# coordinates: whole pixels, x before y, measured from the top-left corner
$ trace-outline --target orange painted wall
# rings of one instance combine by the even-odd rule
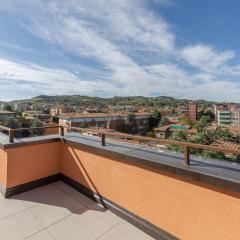
[[[38,179],[56,174],[60,172],[60,142],[55,142],[51,143],[41,144],[15,148],[7,149],[8,157],[7,161],[8,165],[7,169],[7,188],[30,182]]]
[[[2,149],[0,149],[0,182],[3,187],[6,188],[7,182],[7,152]]]
[[[240,239],[240,194],[228,192],[179,177],[175,175],[168,174],[128,162],[121,162],[118,157],[103,155],[94,150],[90,151],[82,147],[73,146],[58,142],[53,142],[4,150],[0,150],[0,181],[8,188],[49,176],[60,172],[81,183],[121,206],[149,221],[172,234],[181,239],[193,240],[204,239],[225,240]]]
[[[206,239],[215,240],[240,239],[240,194],[222,192],[218,189],[202,185],[198,183],[181,178],[176,178],[176,176],[153,171],[149,169],[127,163],[120,162],[116,159],[100,155],[95,151],[90,152],[86,150],[65,145],[62,149],[62,160],[61,171],[66,175],[81,183],[123,207],[133,212],[181,239],[197,240],[199,239],[208,240]]]

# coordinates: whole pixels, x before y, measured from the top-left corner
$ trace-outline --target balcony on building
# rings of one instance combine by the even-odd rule
[[[62,239],[97,239],[101,240],[114,239],[127,239],[131,240],[146,239],[204,239],[225,240],[240,239],[240,167],[238,163],[227,162],[215,159],[205,159],[190,155],[189,148],[198,146],[182,143],[185,153],[177,153],[147,145],[142,143],[148,138],[133,136],[134,141],[130,141],[130,136],[124,138],[125,134],[115,134],[111,132],[100,132],[100,135],[93,131],[89,135],[74,127],[74,132],[59,127],[60,135],[54,131],[46,135],[22,138],[17,135],[15,130],[3,128],[0,134],[0,188],[2,195],[0,202],[0,240],[33,239],[51,240]],[[231,149],[231,153],[237,154],[239,150]],[[168,141],[163,139],[154,139],[158,141]],[[225,151],[223,146],[220,150]]]

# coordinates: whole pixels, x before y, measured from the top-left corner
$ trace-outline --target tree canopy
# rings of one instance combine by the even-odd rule
[[[159,122],[158,127],[160,127],[165,126],[170,124],[170,122],[168,118],[167,117],[163,117],[161,121]]]

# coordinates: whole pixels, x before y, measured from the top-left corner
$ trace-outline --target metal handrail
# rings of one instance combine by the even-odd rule
[[[229,148],[213,146],[201,144],[192,143],[188,142],[183,142],[172,140],[159,139],[155,138],[140,136],[130,134],[115,132],[111,132],[104,130],[100,129],[96,130],[95,129],[83,128],[67,126],[58,125],[56,126],[48,126],[38,127],[24,128],[12,129],[4,126],[0,126],[0,130],[1,129],[8,132],[9,134],[9,142],[12,143],[14,142],[14,132],[16,132],[28,130],[28,131],[35,130],[51,128],[59,128],[59,135],[64,136],[65,129],[68,130],[75,130],[81,132],[90,132],[95,133],[101,137],[101,142],[102,146],[106,146],[106,137],[114,137],[128,139],[138,141],[152,141],[163,144],[172,145],[177,145],[183,147],[185,164],[188,165],[190,164],[190,154],[189,149],[192,148],[210,151],[216,152],[227,153],[238,155],[240,155],[240,150],[233,149]]]
[[[13,129],[0,125],[0,130],[3,130],[8,132],[9,138],[9,143],[14,143],[14,134],[15,132],[28,131],[39,130],[44,129],[55,128],[59,128],[59,132],[62,136],[63,134],[62,126],[57,125],[55,126],[49,126],[37,127],[23,128],[19,128]]]
[[[7,131],[10,131],[12,129],[10,128],[0,125],[0,129]]]
[[[129,139],[137,141],[152,141],[163,144],[172,145],[177,145],[183,147],[184,155],[184,161],[186,165],[190,165],[190,148],[192,148],[210,151],[216,152],[227,153],[238,155],[240,155],[240,150],[233,149],[229,148],[213,146],[201,144],[192,143],[188,142],[184,142],[172,140],[159,139],[155,138],[140,136],[130,134],[122,133],[111,132],[104,130],[96,130],[73,127],[68,126],[66,127],[62,127],[69,130],[73,129],[74,130],[78,130],[81,132],[94,132],[98,133],[101,137],[101,143],[104,147],[106,143],[106,138],[107,136],[111,137],[115,137]]]

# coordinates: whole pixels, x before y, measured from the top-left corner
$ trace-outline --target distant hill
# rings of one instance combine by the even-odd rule
[[[115,105],[126,106],[131,105],[135,106],[162,107],[169,106],[176,107],[180,103],[186,103],[190,101],[186,99],[179,99],[167,96],[148,97],[142,96],[123,96],[125,97],[117,96],[109,98],[94,97],[78,95],[66,95],[54,96],[40,95],[33,98],[14,101],[11,102],[19,102],[31,104],[49,104],[53,105],[58,104],[65,104],[75,106],[98,107],[102,107],[110,105]],[[213,104],[216,102],[201,100],[197,100],[199,105],[206,105]]]

